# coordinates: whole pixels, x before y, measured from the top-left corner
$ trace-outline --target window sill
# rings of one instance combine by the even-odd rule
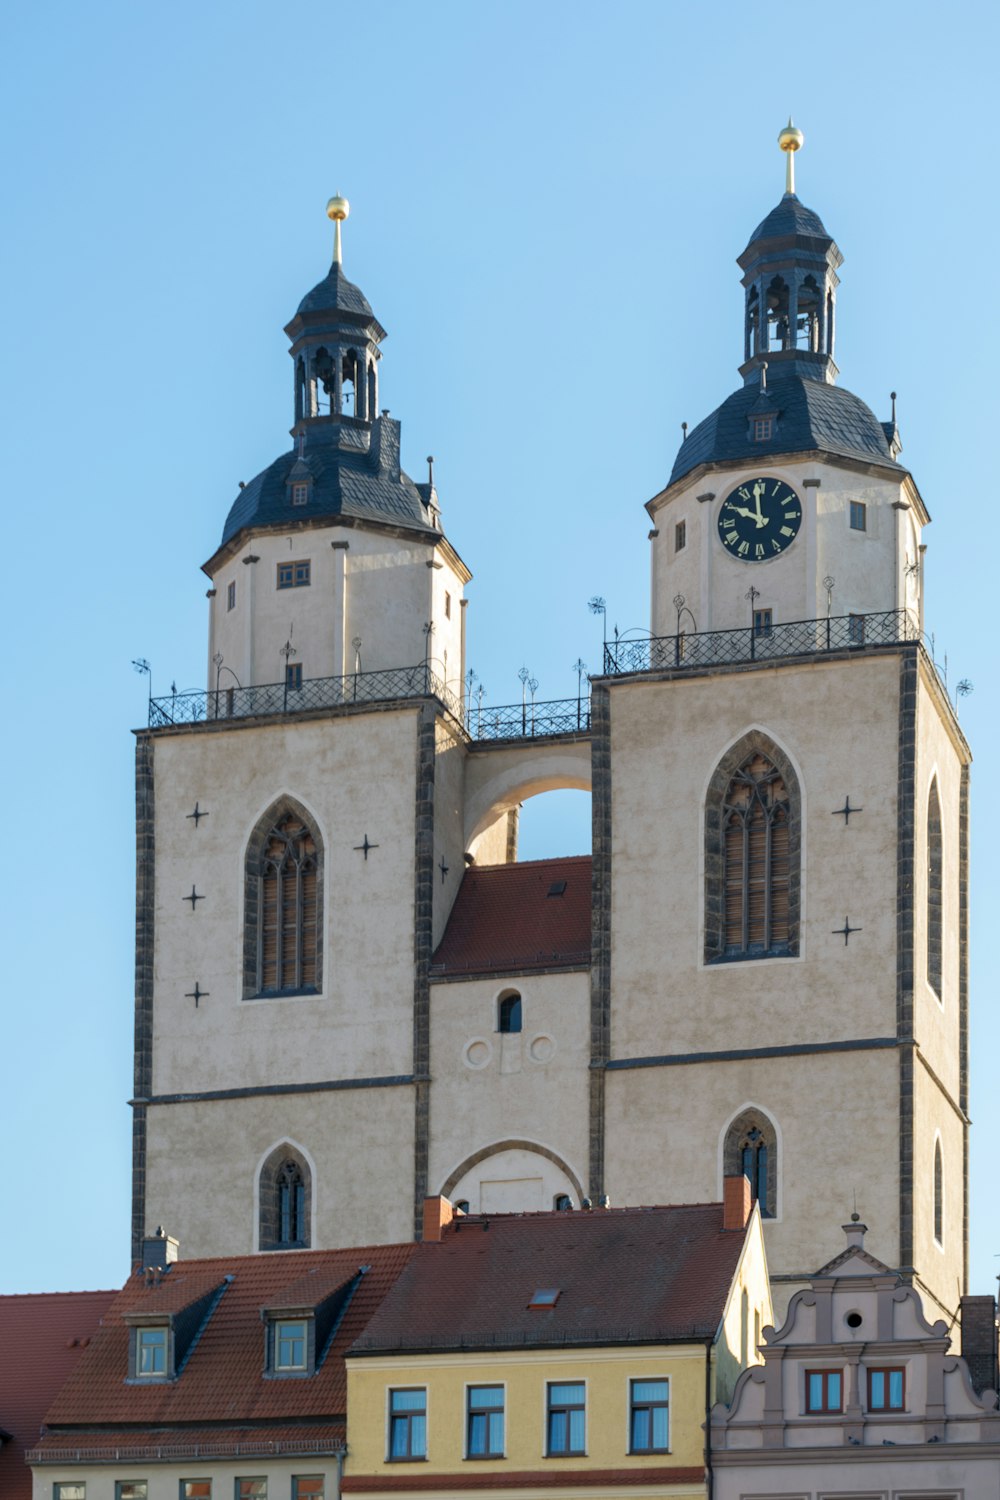
[[[487,1453],[485,1454],[467,1454],[463,1457],[465,1462],[506,1461],[506,1453]]]
[[[576,1459],[588,1457],[586,1450],[575,1450],[571,1451],[554,1453],[547,1453],[544,1455],[545,1459]]]
[[[649,1448],[638,1450],[630,1450],[628,1456],[633,1457],[664,1456],[670,1454],[672,1450],[668,1448]]]
[[[385,1462],[389,1464],[424,1463],[428,1462],[427,1455],[418,1456],[412,1455],[401,1457],[386,1457]]]
[[[321,991],[315,987],[306,987],[299,989],[285,989],[278,991],[262,991],[246,994],[242,997],[244,1001],[271,1001],[320,995]]]

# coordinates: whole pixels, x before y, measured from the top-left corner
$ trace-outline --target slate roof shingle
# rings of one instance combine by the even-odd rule
[[[36,1443],[46,1411],[81,1357],[88,1352],[87,1343],[97,1332],[101,1319],[116,1296],[114,1291],[0,1296],[0,1427],[13,1439],[0,1444],[0,1495],[5,1500],[32,1500],[32,1475],[24,1460],[25,1452]]]
[[[465,872],[443,936],[432,960],[431,975],[511,973],[540,968],[589,964],[591,951],[591,856],[576,856],[492,866],[472,866]],[[560,895],[548,895],[550,888],[565,880],[565,891]]]
[[[303,297],[297,309],[297,315],[313,311],[341,310],[363,317],[373,318],[373,310],[361,290],[346,278],[340,264],[333,262],[327,275]]]
[[[446,1229],[440,1243],[422,1243],[348,1356],[395,1350],[479,1349],[683,1341],[715,1337],[744,1244],[744,1232],[724,1231],[722,1204],[693,1205],[457,1218]],[[561,1294],[553,1307],[528,1310],[528,1304],[536,1288],[558,1288]]]
[[[779,202],[756,228],[748,242],[748,247],[759,240],[788,237],[798,235],[827,239],[831,239],[818,214],[803,205],[795,194],[785,194]]]
[[[777,412],[774,434],[769,441],[757,442],[750,437],[749,414],[761,391],[755,382],[734,392],[718,408],[694,428],[679,448],[668,483],[672,484],[703,463],[759,461],[767,464],[782,455],[819,450],[879,464],[904,476],[906,471],[892,458],[884,428],[865,403],[849,391],[817,379],[781,375],[767,381],[768,402]]]

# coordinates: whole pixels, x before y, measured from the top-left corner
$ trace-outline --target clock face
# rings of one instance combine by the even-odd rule
[[[729,494],[719,511],[718,530],[723,546],[733,557],[746,562],[764,562],[780,554],[789,547],[797,535],[802,519],[802,503],[788,484],[772,477],[747,479]]]

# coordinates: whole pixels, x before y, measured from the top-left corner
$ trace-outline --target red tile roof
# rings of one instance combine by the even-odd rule
[[[744,1241],[744,1233],[722,1230],[722,1204],[460,1218],[447,1227],[441,1243],[423,1243],[354,1346],[350,1354],[394,1350],[481,1349],[699,1340],[716,1335]],[[555,1306],[528,1309],[533,1293],[542,1287],[560,1290]]]
[[[246,1425],[241,1424],[151,1429],[110,1428],[75,1429],[47,1433],[31,1457],[31,1461],[108,1463],[126,1461],[173,1460],[260,1456],[326,1454],[346,1445],[345,1423],[299,1425],[283,1423]],[[1,1490],[0,1496],[7,1500],[7,1490]]]
[[[589,964],[591,949],[591,856],[579,856],[492,866],[471,866],[465,873],[443,937],[432,961],[431,975],[516,973],[532,969]],[[566,883],[563,894],[548,894],[560,881]]]
[[[176,1424],[300,1423],[312,1419],[343,1419],[346,1409],[346,1381],[343,1354],[364,1327],[415,1249],[411,1244],[175,1262],[157,1289],[145,1286],[141,1272],[133,1276],[114,1300],[100,1330],[48,1411],[47,1426],[87,1428],[89,1433],[76,1432],[74,1447],[105,1447],[100,1429],[161,1428]],[[368,1267],[347,1305],[324,1361],[314,1377],[272,1380],[264,1376],[265,1333],[260,1310],[284,1302],[290,1288],[300,1306],[307,1274],[316,1271],[317,1301],[355,1275],[360,1267]],[[127,1384],[129,1336],[126,1314],[161,1311],[168,1286],[182,1306],[191,1288],[203,1291],[224,1283],[231,1278],[194,1341],[178,1380],[162,1384]],[[63,1438],[44,1439],[43,1448]]]
[[[114,1291],[62,1293],[0,1297],[0,1427],[13,1438],[0,1444],[0,1495],[5,1500],[31,1500],[32,1476],[24,1461],[25,1451],[36,1443],[47,1408],[86,1349],[114,1295]]]

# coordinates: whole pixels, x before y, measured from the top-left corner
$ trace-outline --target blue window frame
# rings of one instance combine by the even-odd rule
[[[307,1369],[308,1335],[307,1321],[302,1319],[275,1322],[274,1330],[274,1370],[279,1371],[298,1371],[303,1372]]]
[[[141,1377],[165,1377],[167,1373],[167,1348],[168,1330],[164,1327],[139,1328],[136,1333],[136,1376]]]
[[[504,1452],[504,1441],[505,1394],[503,1386],[473,1386],[468,1389],[467,1430],[467,1458],[503,1457]]]
[[[584,1382],[549,1384],[547,1390],[547,1456],[581,1455],[585,1453],[585,1435],[586,1395]]]
[[[426,1407],[426,1388],[391,1389],[389,1404],[389,1431],[388,1456],[391,1461],[402,1461],[427,1458]]]
[[[669,1406],[669,1382],[665,1379],[650,1380],[632,1380],[630,1384],[630,1452],[635,1453],[664,1453],[668,1451],[669,1428],[668,1418]]]

